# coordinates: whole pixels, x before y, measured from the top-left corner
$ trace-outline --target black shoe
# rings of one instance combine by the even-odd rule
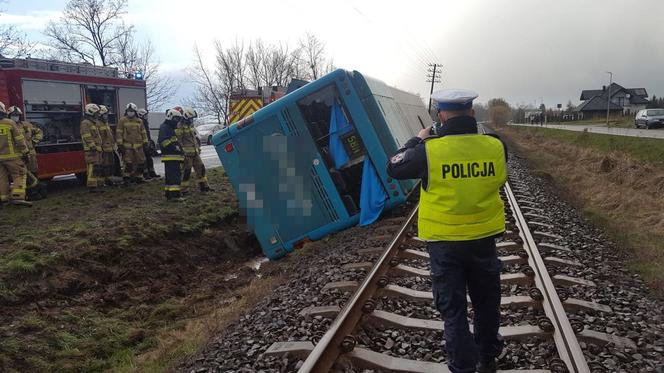
[[[495,359],[492,359],[488,360],[482,360],[478,363],[476,367],[476,371],[479,373],[495,373],[497,370],[497,365]]]
[[[31,207],[32,207],[32,203],[24,200],[11,200],[10,199],[9,204],[18,206]]]
[[[153,178],[152,177],[149,173],[144,173],[143,175],[143,179],[147,181]]]
[[[150,171],[149,174],[152,178],[161,178],[161,175],[158,174],[154,171]]]
[[[98,187],[95,188],[90,188],[89,191],[91,193],[103,193],[106,191]]]
[[[132,181],[137,184],[141,184],[145,182],[145,180],[143,178],[139,177],[134,177]]]

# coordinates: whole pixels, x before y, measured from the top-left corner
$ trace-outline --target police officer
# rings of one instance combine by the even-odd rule
[[[182,115],[180,111],[174,108],[166,111],[165,120],[160,127],[159,131],[158,142],[161,152],[161,159],[164,164],[165,174],[165,196],[168,201],[180,202],[185,200],[181,196],[181,164],[184,160],[184,153],[178,142],[176,135],[176,130],[178,123],[182,120]]]
[[[129,182],[141,183],[145,181],[142,176],[145,163],[145,153],[144,149],[148,143],[147,134],[144,127],[143,122],[137,115],[137,107],[133,102],[126,105],[125,115],[119,121],[116,130],[116,142],[125,167],[124,173],[125,185]]]
[[[137,111],[138,116],[143,122],[144,127],[147,135],[148,142],[148,146],[144,148],[144,150],[146,161],[145,165],[146,165],[143,176],[146,180],[154,178],[160,178],[161,176],[155,172],[153,159],[152,156],[153,153],[156,149],[155,144],[151,136],[149,124],[148,119],[148,111],[144,108],[142,108]]]
[[[209,185],[208,179],[206,175],[206,169],[200,156],[200,142],[197,137],[193,124],[193,120],[197,117],[197,113],[192,107],[185,107],[183,110],[183,119],[178,125],[176,129],[176,134],[178,141],[184,152],[185,156],[183,166],[183,177],[181,187],[182,195],[188,193],[191,178],[192,168],[196,174],[196,179],[201,192],[205,192],[212,191]]]
[[[496,357],[502,352],[503,342],[498,333],[500,322],[500,277],[501,263],[496,254],[495,237],[505,231],[504,207],[498,191],[506,180],[506,147],[497,137],[479,134],[471,103],[478,95],[474,92],[466,90],[444,89],[434,93],[431,98],[437,103],[438,117],[441,124],[422,130],[391,158],[386,172],[395,179],[422,179],[418,218],[418,236],[426,242],[430,257],[434,302],[444,321],[444,335],[449,370],[456,372],[496,372]],[[467,287],[474,313],[474,335],[470,333],[467,318]]]

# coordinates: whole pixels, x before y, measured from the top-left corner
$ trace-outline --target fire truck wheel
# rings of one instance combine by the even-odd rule
[[[83,173],[76,173],[75,175],[80,185],[85,185],[87,177],[85,172],[81,172]]]

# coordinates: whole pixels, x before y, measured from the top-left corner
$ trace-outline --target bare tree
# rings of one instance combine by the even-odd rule
[[[50,41],[51,47],[58,51],[60,56],[72,62],[87,62],[94,65],[108,66],[113,64],[117,52],[116,48],[117,42],[133,32],[133,26],[126,26],[122,20],[122,15],[126,14],[127,0],[70,0],[65,7],[62,16],[58,22],[50,21],[44,33]]]
[[[247,88],[245,84],[247,69],[245,50],[244,43],[236,41],[234,44],[228,48],[224,48],[219,41],[215,41],[216,57],[217,66],[216,73],[219,80],[222,84],[225,91],[229,93],[243,90]]]
[[[203,115],[212,116],[220,123],[227,123],[228,118],[227,95],[224,90],[221,83],[217,78],[217,74],[211,71],[205,66],[201,53],[197,46],[194,46],[194,65],[189,68],[189,75],[192,79],[195,85],[195,96],[188,100],[190,105],[199,108]]]
[[[309,78],[313,80],[317,79],[323,75],[333,70],[334,68],[332,60],[327,60],[325,53],[325,44],[317,38],[314,34],[307,32],[304,37],[300,41],[300,47],[302,55],[301,60],[310,73]]]
[[[146,82],[146,92],[147,106],[152,109],[162,109],[165,104],[175,95],[179,85],[171,78],[160,73],[160,63],[155,57],[153,44],[149,39],[141,44],[132,41],[124,45],[124,49],[127,49],[129,60],[133,64],[125,66],[128,67],[125,71],[137,71],[143,73],[143,78]],[[124,50],[118,47],[118,51]]]
[[[35,44],[29,41],[26,34],[20,31],[14,25],[0,25],[0,55],[13,58],[17,58],[29,56],[30,52],[34,49]]]

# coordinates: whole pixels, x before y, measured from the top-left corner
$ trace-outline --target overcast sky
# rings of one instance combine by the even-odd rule
[[[212,42],[216,39],[227,45],[238,39],[248,41],[261,37],[264,41],[295,44],[309,30],[326,43],[327,51],[338,67],[359,71],[406,90],[428,97],[429,87],[426,81],[427,62],[443,64],[441,87],[460,87],[477,90],[483,103],[494,97],[504,97],[511,103],[539,104],[541,99],[548,106],[571,101],[577,105],[581,89],[600,88],[609,81],[607,71],[612,71],[616,82],[629,88],[645,87],[650,95],[664,96],[664,0],[510,0],[364,1],[342,0],[332,1],[298,0],[209,1],[195,0],[130,0],[127,21],[135,25],[139,38],[150,38],[155,45],[164,72],[183,80],[180,97],[192,93],[184,69],[191,64],[192,46],[197,43],[211,63],[213,56]],[[66,0],[9,0],[4,5],[5,14],[0,17],[0,23],[14,23],[36,40],[44,40],[41,32],[49,19],[57,19]]]

